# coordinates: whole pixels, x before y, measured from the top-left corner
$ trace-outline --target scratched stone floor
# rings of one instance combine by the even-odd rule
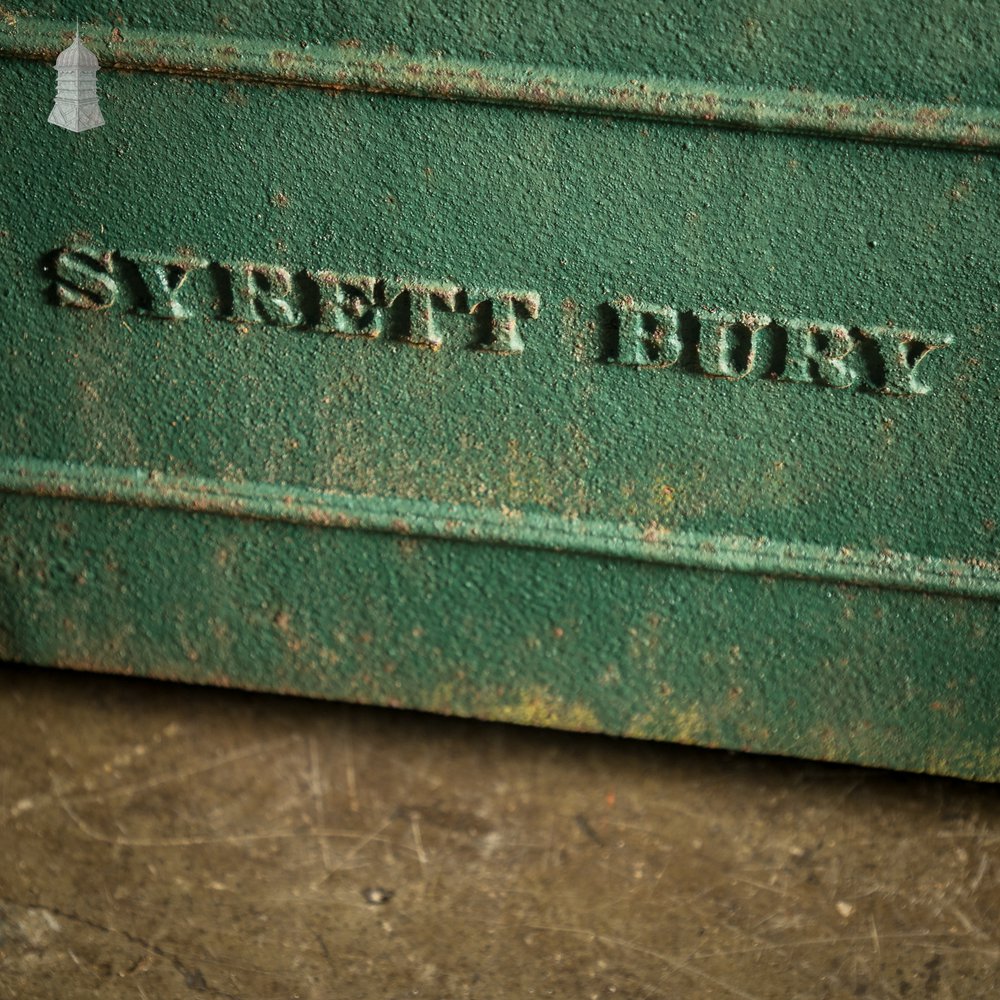
[[[0,668],[0,998],[440,998],[492,997],[649,998],[986,998],[1000,991],[1000,800],[994,789],[953,781],[541,731],[293,699],[14,667]]]

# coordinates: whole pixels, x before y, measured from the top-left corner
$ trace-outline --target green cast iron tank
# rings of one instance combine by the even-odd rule
[[[492,5],[484,0],[427,5],[403,2],[130,4],[127,18],[52,0],[27,11],[0,9],[0,206],[0,658],[242,686],[537,724],[996,779],[1000,776],[1000,584],[997,422],[1000,415],[1000,7],[990,2],[751,3],[737,0]],[[83,42],[97,57],[102,126],[77,134],[51,125],[56,55],[72,41],[77,14]]]

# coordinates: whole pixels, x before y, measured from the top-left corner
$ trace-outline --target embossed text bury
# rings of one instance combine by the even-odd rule
[[[192,255],[162,255],[73,247],[53,251],[44,266],[53,274],[51,293],[58,305],[104,310],[117,304],[153,319],[179,321],[201,316],[235,323],[245,328],[258,324],[372,339],[383,336],[418,347],[439,349],[445,340],[440,321],[442,314],[463,314],[470,317],[474,348],[500,355],[519,355],[524,351],[523,324],[541,316],[541,296],[532,290],[466,288],[447,281],[349,274],[324,268],[293,270],[275,263],[213,261]],[[923,376],[926,357],[950,344],[953,338],[891,326],[853,326],[803,318],[775,318],[759,313],[732,313],[706,307],[684,311],[673,306],[642,303],[628,296],[596,305],[593,326],[607,345],[599,357],[605,363],[639,369],[670,369],[734,381],[752,377],[901,396],[922,395],[931,390]],[[188,286],[191,275],[200,273],[212,296],[196,295]]]

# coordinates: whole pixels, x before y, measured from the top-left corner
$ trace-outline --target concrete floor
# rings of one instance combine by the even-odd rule
[[[986,998],[1000,991],[1000,799],[995,789],[947,780],[542,731],[293,699],[17,667],[0,668],[0,998],[396,998],[535,997],[606,998]]]

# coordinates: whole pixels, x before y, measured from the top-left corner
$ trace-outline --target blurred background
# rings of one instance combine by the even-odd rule
[[[575,997],[584,998],[970,998],[995,996],[1000,983],[999,804],[995,788],[952,780],[428,716],[416,713],[7,665],[0,672],[0,998],[230,998]]]

